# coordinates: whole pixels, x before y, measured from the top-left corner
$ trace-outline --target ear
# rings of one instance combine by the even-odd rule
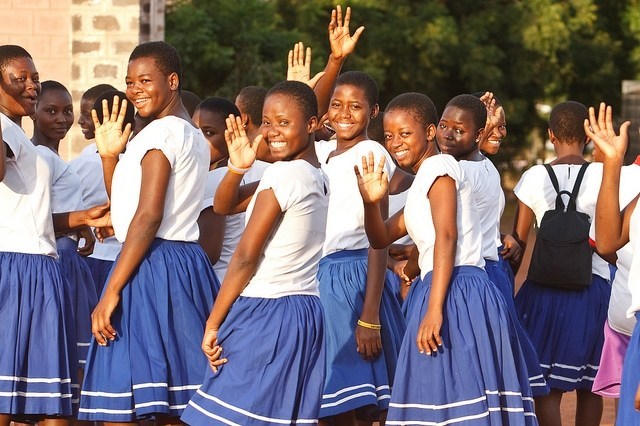
[[[426,130],[427,138],[428,141],[433,141],[436,135],[436,128],[435,124],[430,124],[427,128]]]
[[[318,127],[318,120],[316,116],[314,116],[310,118],[307,124],[307,132],[310,133],[315,132],[315,131]]]
[[[475,142],[476,144],[480,144],[479,143],[484,135],[484,128],[480,128],[477,132]]]
[[[178,75],[175,72],[170,74],[168,78],[169,86],[172,91],[177,91],[180,83]]]
[[[550,141],[554,144],[556,143],[556,138],[553,132],[549,127],[548,129],[548,136]]]
[[[241,113],[241,115],[240,115],[242,123],[245,128],[248,127],[250,119],[251,118],[247,115],[249,114]]]
[[[377,104],[375,104],[371,109],[370,119],[374,119],[379,113],[379,105]]]

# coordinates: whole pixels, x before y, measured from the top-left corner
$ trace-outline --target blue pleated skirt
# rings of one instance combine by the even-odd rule
[[[10,414],[17,419],[37,420],[43,416],[72,416],[72,396],[78,390],[75,330],[68,307],[67,289],[63,282],[59,264],[51,257],[42,255],[0,252],[0,340],[0,413]]]
[[[515,324],[507,310],[503,298],[489,281],[484,269],[468,266],[455,267],[444,306],[441,334],[443,345],[435,355],[426,355],[419,352],[416,341],[419,326],[426,313],[431,285],[431,272],[412,290],[411,298],[407,297],[408,309],[407,332],[403,340],[386,425],[437,425],[463,424],[486,425],[537,425],[525,362],[518,340]]]
[[[118,336],[105,347],[99,346],[93,339],[89,350],[81,397],[79,419],[93,421],[128,422],[160,414],[179,417],[193,394],[202,383],[208,362],[201,349],[204,326],[215,298],[216,279],[207,257],[199,245],[194,243],[155,239],[135,273],[121,292],[119,305],[110,318]]]
[[[218,333],[218,340],[228,361],[214,373],[207,365],[205,380],[189,403],[182,416],[181,420],[190,425],[237,424],[242,425],[303,424],[316,423],[319,415],[325,367],[324,332],[322,307],[318,296],[293,295],[272,299],[241,297],[236,300]]]
[[[357,351],[355,336],[355,330],[363,308],[367,273],[367,249],[337,252],[321,258],[318,276],[320,287],[320,296],[325,313],[326,377],[322,398],[320,417],[327,417],[363,407],[371,406],[377,411],[387,409],[399,350],[405,328],[404,320],[398,299],[391,285],[384,284],[379,314],[382,327],[381,336],[383,351],[374,361],[364,360]]]
[[[96,294],[101,295],[114,262],[109,260],[105,260],[88,257],[82,257],[89,268],[96,287]]]
[[[625,357],[622,373],[622,378],[620,392],[620,397],[616,421],[616,426],[635,426],[640,425],[640,411],[636,411],[634,403],[636,393],[640,384],[640,312],[635,312],[636,319],[638,320],[634,328]]]
[[[519,340],[527,367],[530,385],[531,385],[533,396],[540,396],[547,395],[550,390],[546,383],[540,364],[537,353],[530,339],[528,334],[521,323],[515,307],[513,292],[513,286],[507,274],[497,261],[485,260],[485,269],[489,279],[504,298],[507,309],[515,325]]]
[[[500,253],[503,249],[503,245],[497,248],[498,254],[498,264],[501,269],[503,269],[509,279],[509,281],[511,284],[511,292],[512,298],[514,294],[515,278],[514,272],[509,261],[504,259]]]
[[[557,289],[538,285],[527,279],[515,298],[516,308],[537,352],[545,379],[550,388],[565,391],[580,389],[591,390],[599,365],[604,339],[603,327],[606,320],[611,286],[608,281],[598,275],[593,275],[592,284],[585,289],[577,291]]]
[[[60,266],[69,296],[69,308],[72,313],[76,329],[77,357],[80,369],[85,367],[89,345],[92,337],[91,325],[91,315],[97,303],[98,297],[90,269],[77,252],[77,242],[67,237],[61,237],[56,240]]]

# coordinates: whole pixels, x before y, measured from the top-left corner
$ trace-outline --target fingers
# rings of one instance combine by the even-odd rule
[[[287,63],[289,69],[291,69],[293,66],[294,51],[293,50],[289,50],[288,54],[288,58]],[[294,48],[295,50],[295,46],[294,44]]]
[[[354,43],[355,45],[358,41],[365,28],[364,26],[360,26],[355,32],[352,37]]]
[[[376,169],[376,173],[379,173],[381,176],[384,172],[384,168],[386,161],[386,157],[383,155],[382,155],[379,160],[378,165]],[[373,153],[370,152],[370,163],[374,162],[373,161]]]
[[[132,132],[132,127],[131,123],[127,123],[122,134],[122,140],[127,141],[128,141],[130,136]]]
[[[97,112],[94,108],[93,110],[92,108],[91,113],[92,120],[96,129],[98,129],[99,128],[101,124],[99,120],[97,114]],[[104,118],[104,115],[103,116]]]
[[[251,144],[251,148],[257,156],[258,149],[260,145],[264,138],[264,137],[261,133],[259,134],[258,134],[254,140],[253,144]]]
[[[109,121],[109,114],[110,116],[108,105],[108,101],[105,99],[102,100],[103,120],[103,124]]]
[[[336,20],[337,28],[341,28],[343,25],[342,14],[342,10],[340,5],[337,5],[335,10],[336,12]]]

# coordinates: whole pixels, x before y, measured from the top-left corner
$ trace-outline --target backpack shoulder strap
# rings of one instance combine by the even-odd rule
[[[580,186],[587,168],[591,163],[586,161],[581,167],[578,173],[574,186],[570,195],[570,199],[567,208],[575,210],[576,208],[576,202]]]
[[[551,165],[549,164],[543,164],[545,168],[546,169],[551,181],[556,192],[556,194],[560,192],[559,188],[559,184],[556,176]]]

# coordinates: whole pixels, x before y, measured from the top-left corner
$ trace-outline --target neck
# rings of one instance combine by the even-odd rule
[[[427,148],[423,154],[420,158],[411,168],[413,174],[417,174],[417,172],[424,161],[425,160],[430,157],[437,154],[438,152],[436,148],[434,143],[432,141],[428,141],[427,144]]]
[[[319,168],[320,164],[317,157],[315,149],[314,136],[315,135],[311,134],[308,142],[307,146],[292,159],[301,159],[306,161],[314,167]]]
[[[60,139],[52,139],[48,138],[36,129],[34,129],[34,134],[31,140],[34,145],[39,146],[45,146],[50,149],[57,154],[59,149]]]

